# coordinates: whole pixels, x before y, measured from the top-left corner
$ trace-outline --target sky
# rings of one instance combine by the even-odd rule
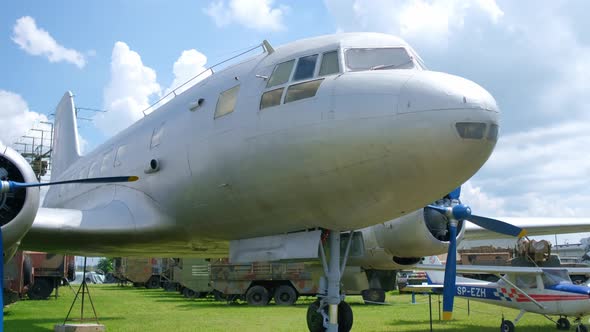
[[[475,214],[493,216],[590,217],[590,98],[590,23],[585,15],[590,11],[589,1],[411,0],[340,0],[308,1],[256,0],[168,1],[54,1],[24,1],[3,3],[0,16],[0,115],[4,125],[0,139],[10,146],[31,127],[42,128],[65,91],[73,90],[77,106],[104,110],[108,113],[81,112],[78,116],[94,119],[79,121],[82,150],[89,151],[111,136],[142,117],[141,110],[205,68],[267,39],[275,46],[302,38],[339,32],[373,31],[399,35],[414,47],[431,70],[446,72],[473,80],[492,93],[502,110],[500,139],[490,159],[477,174],[463,186],[462,200],[471,206]],[[565,235],[557,241],[574,243],[580,236]]]

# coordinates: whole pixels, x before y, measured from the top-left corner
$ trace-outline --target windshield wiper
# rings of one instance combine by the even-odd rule
[[[383,69],[388,68],[394,69],[405,65],[413,62],[413,61],[412,57],[411,59],[403,63],[399,64],[389,64],[377,65],[370,68],[369,70],[379,70]]]

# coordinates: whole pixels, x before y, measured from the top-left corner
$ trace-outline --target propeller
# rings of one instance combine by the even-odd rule
[[[12,181],[0,181],[0,194],[11,192],[21,189],[32,187],[38,187],[63,184],[80,183],[80,184],[87,183],[109,183],[132,182],[139,180],[138,176],[120,176],[116,177],[105,177],[71,180],[42,183],[24,183]],[[0,332],[3,331],[3,318],[4,318],[2,309],[4,306],[3,296],[0,296]],[[4,290],[4,274],[3,272],[4,266],[3,259],[0,263],[0,290]],[[4,257],[3,244],[2,229],[0,226],[0,258]]]
[[[10,181],[0,181],[0,193],[12,192],[19,189],[31,187],[38,187],[54,185],[62,184],[81,183],[110,183],[129,182],[133,182],[139,179],[137,176],[120,176],[116,177],[104,177],[94,178],[80,179],[61,181],[42,183],[25,183]]]
[[[445,215],[449,220],[449,248],[445,268],[445,272],[443,292],[443,320],[450,320],[452,317],[453,306],[456,289],[456,247],[457,227],[460,221],[467,220],[481,227],[494,232],[520,238],[526,235],[526,230],[499,220],[475,215],[471,214],[471,207],[460,203],[446,207],[434,205],[428,205],[428,207]],[[460,187],[448,194],[446,198],[450,199],[454,202],[458,202],[460,194]]]

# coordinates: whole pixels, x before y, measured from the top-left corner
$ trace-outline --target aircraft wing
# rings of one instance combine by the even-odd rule
[[[21,242],[21,248],[29,250],[40,250],[49,252],[103,256],[111,256],[123,254],[136,255],[140,252],[146,253],[144,249],[157,247],[159,240],[170,240],[174,224],[163,214],[152,200],[141,193],[129,189],[125,195],[121,193],[126,191],[119,188],[117,195],[110,200],[95,206],[90,206],[85,209],[39,208],[31,228]]]
[[[418,293],[425,292],[430,292],[436,290],[441,290],[445,287],[441,284],[423,284],[419,285],[407,285],[402,288],[401,291],[412,292]]]
[[[519,217],[503,217],[495,218],[494,218],[522,228],[526,229],[529,236],[558,234],[590,232],[590,218],[541,218]],[[491,232],[472,223],[467,223],[465,231],[464,239],[471,240],[505,238],[510,237],[497,233]]]
[[[457,265],[456,270],[457,273],[474,273],[497,274],[543,274],[543,269],[535,267],[525,267],[503,266],[488,266],[466,265]],[[421,270],[444,271],[446,266],[442,265],[438,265],[422,264],[417,267]],[[564,268],[557,268],[562,270]]]

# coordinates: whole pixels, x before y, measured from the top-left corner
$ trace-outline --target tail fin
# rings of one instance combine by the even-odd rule
[[[444,284],[444,272],[442,271],[426,271],[427,279],[429,284]],[[428,256],[423,259],[423,262],[427,264],[436,265],[442,265],[442,263],[437,256]]]
[[[64,94],[57,107],[55,113],[55,118],[53,144],[52,159],[52,165],[51,180],[54,181],[74,162],[80,158],[76,113],[74,103],[74,95],[69,91]]]

